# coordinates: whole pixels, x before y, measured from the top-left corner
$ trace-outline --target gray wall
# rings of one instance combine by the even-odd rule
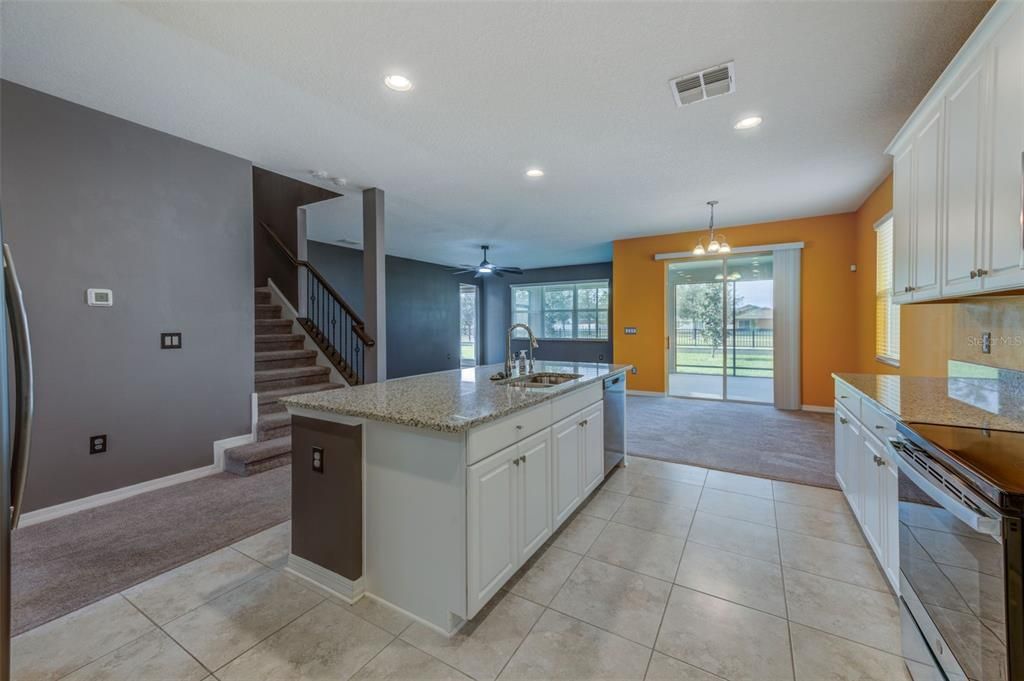
[[[26,511],[211,464],[213,441],[249,432],[249,396],[253,388],[253,230],[251,165],[246,161],[4,81],[0,87],[4,239],[10,243],[25,293],[35,361],[36,414]],[[113,308],[86,307],[87,287],[113,288]],[[182,350],[159,350],[160,332],[182,331]],[[108,433],[108,453],[89,456],[89,436]]]
[[[522,276],[507,276],[501,280],[490,276],[483,281],[483,363],[500,363],[504,361],[507,328],[511,325],[511,284],[525,284],[600,279],[612,280],[612,266],[610,262],[526,270]],[[539,359],[596,362],[612,362],[612,343],[610,339],[606,341],[539,341],[540,346],[534,353]],[[525,340],[513,340],[513,351],[527,348],[528,344]],[[609,319],[609,329],[614,328],[613,320]]]
[[[387,366],[388,379],[459,367],[459,284],[473,282],[472,276],[455,277],[450,269],[439,265],[392,256],[386,256]],[[308,241],[308,258],[357,312],[363,314],[362,251],[314,241]]]

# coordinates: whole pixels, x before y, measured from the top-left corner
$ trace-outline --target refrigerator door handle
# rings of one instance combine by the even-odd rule
[[[34,403],[33,369],[29,331],[23,296],[9,246],[5,242],[2,247],[6,305],[12,332],[12,343],[15,360],[15,388],[16,392],[15,419],[11,465],[11,529],[16,528],[20,519],[29,464]]]

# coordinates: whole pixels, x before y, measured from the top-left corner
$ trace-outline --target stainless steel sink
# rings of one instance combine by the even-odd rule
[[[582,374],[546,372],[525,375],[506,380],[505,383],[511,385],[533,388],[548,388],[581,378]]]

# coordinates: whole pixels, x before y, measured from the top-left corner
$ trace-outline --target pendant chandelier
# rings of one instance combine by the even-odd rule
[[[715,236],[714,229],[714,208],[718,201],[707,201],[707,205],[710,207],[709,234],[709,242],[706,248],[703,243],[703,239],[699,239],[697,244],[693,250],[693,255],[698,256],[702,256],[707,254],[728,253],[731,251],[730,247],[724,237],[720,239]]]

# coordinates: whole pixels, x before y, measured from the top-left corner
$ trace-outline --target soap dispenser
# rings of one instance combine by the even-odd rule
[[[527,350],[520,350],[518,354],[518,370],[520,375],[527,375]]]

